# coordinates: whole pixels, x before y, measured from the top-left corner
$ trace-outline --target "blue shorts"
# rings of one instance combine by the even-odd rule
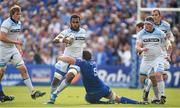
[[[85,97],[86,101],[90,103],[98,103],[99,100],[104,97],[107,98],[105,97],[109,97],[112,91],[111,90],[108,86],[105,85],[102,89],[103,90],[96,91],[98,92],[91,93],[87,93]]]

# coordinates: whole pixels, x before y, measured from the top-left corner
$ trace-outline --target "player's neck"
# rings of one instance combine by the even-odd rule
[[[17,21],[11,17],[10,18],[13,22],[17,24],[19,22]]]
[[[160,21],[156,23],[154,24],[156,25],[160,25],[161,23],[161,21]]]

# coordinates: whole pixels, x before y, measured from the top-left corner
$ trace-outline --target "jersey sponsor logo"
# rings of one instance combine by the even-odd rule
[[[143,39],[143,42],[159,42],[161,40],[157,38],[149,38],[147,39]]]
[[[75,37],[75,40],[85,40],[85,37]]]
[[[13,29],[11,30],[9,31],[11,32],[20,32],[20,29]]]

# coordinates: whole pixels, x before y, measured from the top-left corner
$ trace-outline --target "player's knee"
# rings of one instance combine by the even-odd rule
[[[157,86],[157,82],[155,76],[156,75],[151,75],[150,78],[152,82],[153,87],[154,86]]]
[[[167,74],[163,74],[163,79],[165,82],[168,78],[168,75]]]
[[[2,80],[4,73],[5,69],[1,68],[0,69],[0,82]]]
[[[140,75],[140,80],[141,84],[143,84],[144,86],[145,79],[148,77],[144,75]]]
[[[155,75],[156,81],[160,81],[163,80],[162,75],[160,72],[156,72]]]
[[[75,76],[74,73],[70,73],[72,72],[68,73],[66,76],[66,79],[68,83],[72,83],[71,82]]]

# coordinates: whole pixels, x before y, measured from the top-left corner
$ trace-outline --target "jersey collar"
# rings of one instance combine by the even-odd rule
[[[10,18],[14,23],[18,24],[18,21],[14,20],[11,16]]]

